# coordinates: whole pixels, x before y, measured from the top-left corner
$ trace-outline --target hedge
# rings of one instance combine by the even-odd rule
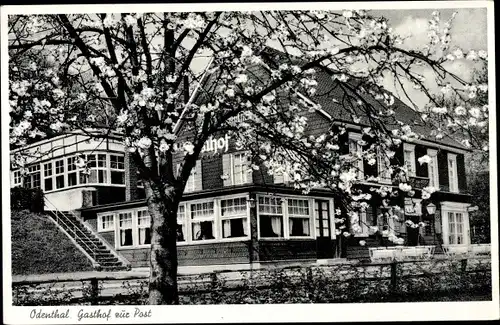
[[[11,189],[11,210],[28,210],[39,213],[44,211],[44,192],[40,189],[32,189],[21,187],[15,187]]]

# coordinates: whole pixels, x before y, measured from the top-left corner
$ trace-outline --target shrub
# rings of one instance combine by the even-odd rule
[[[44,212],[44,195],[42,189],[31,189],[20,187],[15,187],[11,189],[11,210],[22,210],[26,209],[35,212]]]

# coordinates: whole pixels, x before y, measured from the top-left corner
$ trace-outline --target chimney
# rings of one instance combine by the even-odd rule
[[[124,165],[125,171],[125,201],[130,201],[138,199],[138,193],[137,189],[138,179],[137,167],[130,153],[126,147],[125,149]]]

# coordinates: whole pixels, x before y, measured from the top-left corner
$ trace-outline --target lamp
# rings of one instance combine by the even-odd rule
[[[432,204],[434,203],[429,203],[426,207],[428,214],[431,215],[435,214],[436,210],[436,205]]]
[[[249,205],[250,208],[255,208],[256,206],[256,200],[253,198],[249,198],[247,201]]]

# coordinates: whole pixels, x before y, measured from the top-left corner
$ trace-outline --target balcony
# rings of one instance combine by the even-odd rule
[[[421,189],[422,189],[428,186],[430,181],[429,178],[425,177],[414,176],[410,176],[408,184],[412,186],[412,188]]]

